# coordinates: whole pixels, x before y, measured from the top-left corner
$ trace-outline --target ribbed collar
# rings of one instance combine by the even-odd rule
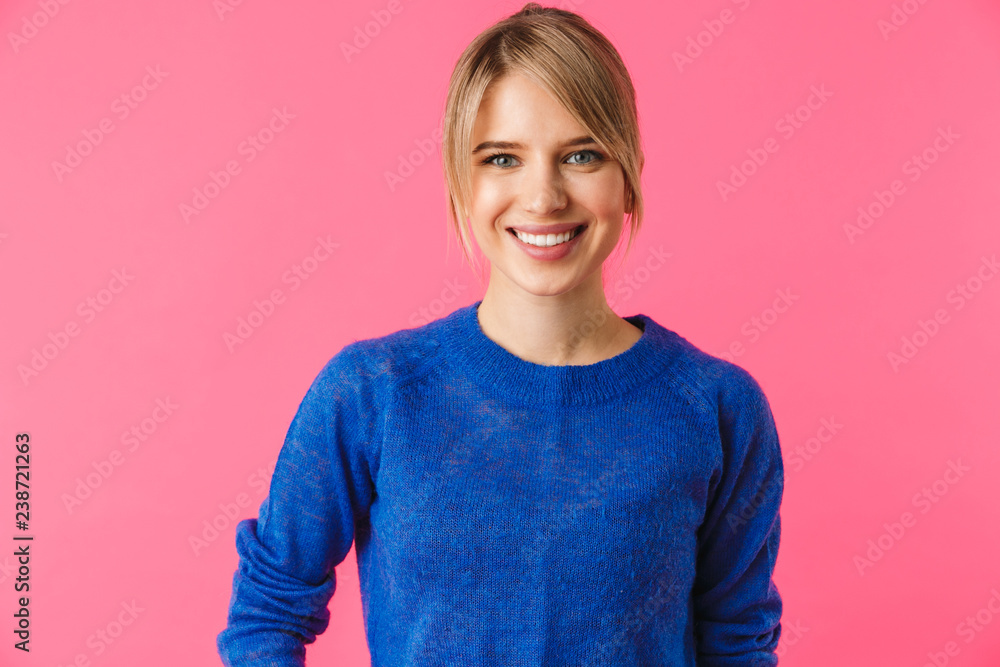
[[[524,360],[511,353],[486,336],[479,324],[477,311],[481,301],[458,309],[444,318],[442,335],[446,355],[482,387],[506,399],[529,405],[547,404],[564,406],[592,404],[607,401],[640,385],[661,372],[679,350],[678,335],[660,325],[643,313],[623,318],[643,330],[641,337],[629,349],[614,357],[589,365],[546,366]]]

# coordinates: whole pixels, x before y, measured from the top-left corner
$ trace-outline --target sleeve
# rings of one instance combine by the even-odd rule
[[[783,493],[783,465],[778,437],[769,404],[757,382],[742,368],[731,366],[735,371],[735,380],[726,385],[719,394],[718,425],[724,461],[721,474],[713,478],[714,493],[710,491],[705,520],[699,530],[698,560],[693,592],[699,667],[772,667],[777,665],[776,649],[781,630],[782,599],[772,580],[780,539],[780,505]]]
[[[305,646],[328,628],[330,616],[327,606],[336,588],[335,566],[344,560],[353,543],[356,520],[368,512],[374,491],[369,457],[366,451],[372,437],[368,430],[375,420],[365,417],[373,406],[364,393],[364,375],[347,346],[327,363],[306,393],[289,428],[273,472],[268,495],[260,506],[259,519],[245,519],[236,526],[236,543],[240,561],[234,576],[226,628],[217,636],[217,648],[225,666],[302,667],[305,663]]]

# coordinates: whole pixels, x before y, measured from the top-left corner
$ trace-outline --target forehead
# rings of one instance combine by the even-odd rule
[[[473,133],[474,139],[521,141],[532,140],[538,142],[548,139],[557,142],[586,133],[584,129],[550,91],[521,74],[508,74],[491,82],[484,93],[475,121]]]

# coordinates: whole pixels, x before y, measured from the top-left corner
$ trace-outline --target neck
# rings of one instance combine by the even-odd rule
[[[521,359],[546,366],[589,365],[616,356],[631,347],[641,336],[641,330],[612,311],[602,290],[576,295],[540,296],[527,293],[499,293],[488,288],[478,309],[478,322],[484,334],[499,345]]]

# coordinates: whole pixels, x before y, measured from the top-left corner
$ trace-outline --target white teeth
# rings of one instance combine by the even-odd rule
[[[540,247],[549,247],[563,243],[571,239],[577,235],[582,228],[578,227],[571,231],[559,234],[535,235],[531,234],[527,234],[515,229],[513,230],[516,236],[523,242]]]

